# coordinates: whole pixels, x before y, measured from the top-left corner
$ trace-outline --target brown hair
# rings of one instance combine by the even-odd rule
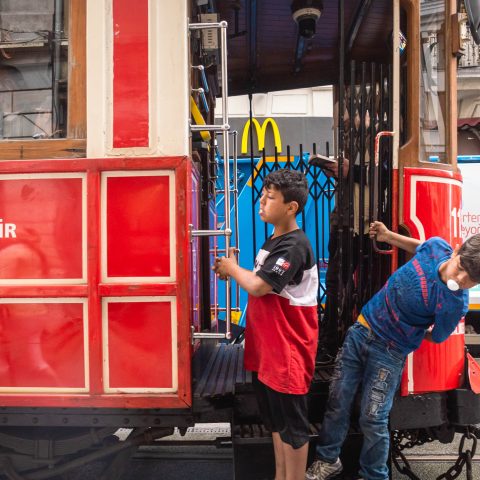
[[[279,169],[268,174],[264,179],[263,186],[267,189],[273,187],[281,192],[284,198],[285,203],[296,201],[298,204],[298,209],[296,213],[301,213],[305,206],[308,198],[308,182],[304,174],[299,171],[287,169]]]
[[[460,264],[465,270],[473,282],[480,283],[480,234],[476,234],[468,238],[461,246],[457,254],[460,256]]]

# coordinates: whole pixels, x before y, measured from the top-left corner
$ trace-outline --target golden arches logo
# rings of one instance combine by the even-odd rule
[[[258,147],[258,151],[262,151],[265,146],[265,137],[267,129],[269,125],[271,126],[274,138],[274,144],[276,148],[278,153],[281,153],[282,149],[281,137],[279,131],[276,121],[270,117],[265,119],[262,125],[254,118],[252,120],[257,135]],[[241,148],[241,153],[245,155],[248,151],[248,140],[250,129],[250,120],[248,120],[245,125],[243,130]]]

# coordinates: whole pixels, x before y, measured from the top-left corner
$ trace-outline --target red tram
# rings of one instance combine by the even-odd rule
[[[188,1],[66,0],[1,2],[0,99],[3,109],[0,145],[0,440],[3,474],[12,479],[20,472],[42,478],[60,475],[71,467],[124,449],[169,434],[175,425],[182,430],[197,420],[247,422],[256,416],[247,372],[242,371],[242,345],[232,343],[230,294],[225,307],[226,332],[218,331],[210,313],[219,308],[211,303],[209,238],[222,237],[226,249],[231,243],[229,160],[224,162],[225,223],[220,227],[212,221],[217,137],[221,137],[224,160],[233,153],[228,120],[228,95],[316,85],[334,85],[338,157],[353,157],[355,138],[365,137],[358,162],[374,176],[386,162],[389,181],[372,186],[372,212],[375,197],[388,193],[388,209],[381,212],[391,225],[421,239],[438,234],[455,244],[461,240],[454,213],[461,209],[461,176],[456,165],[456,62],[460,51],[458,25],[478,15],[466,1],[466,15],[459,15],[456,1],[373,0],[369,1]],[[392,413],[392,428],[397,430],[465,425],[479,422],[480,400],[466,385],[463,331],[459,329],[443,346],[423,346],[410,358],[400,396]],[[389,127],[370,109],[372,122],[353,130],[352,105],[361,110],[362,71],[349,68],[346,60],[388,65],[391,79],[384,97]],[[93,447],[123,426],[134,429],[129,441],[91,451]],[[328,380],[317,379],[312,391],[312,405],[320,416]],[[381,165],[373,166],[375,134],[393,130],[393,138],[380,147]],[[399,263],[394,251],[389,259],[382,257],[383,275]],[[215,124],[213,110],[216,97],[222,96],[222,120]],[[383,77],[371,76],[369,91],[383,90]],[[381,94],[370,100],[376,113]],[[344,123],[344,110],[352,115],[350,124]],[[239,465],[236,478],[245,478]],[[360,221],[369,221],[365,210]]]

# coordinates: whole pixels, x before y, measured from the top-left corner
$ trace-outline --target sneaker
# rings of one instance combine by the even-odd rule
[[[323,480],[332,479],[343,471],[343,467],[341,462],[339,458],[333,463],[329,463],[321,460],[315,460],[312,464],[308,469],[305,475],[305,480]]]

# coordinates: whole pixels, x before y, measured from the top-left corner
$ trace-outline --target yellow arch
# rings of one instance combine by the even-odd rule
[[[274,138],[274,144],[276,148],[278,153],[282,153],[282,146],[281,137],[279,131],[278,126],[276,122],[273,118],[269,117],[264,120],[262,126],[255,117],[252,119],[255,129],[257,135],[258,145],[258,151],[262,151],[265,146],[265,137],[268,125],[271,125],[272,130]],[[246,123],[244,127],[242,136],[241,153],[245,155],[248,151],[248,140],[250,129],[250,118]]]
[[[287,156],[278,156],[276,157],[272,156],[269,156],[265,157],[265,163],[272,163],[276,161],[281,162],[287,162],[288,158]],[[260,158],[256,166],[255,167],[253,174],[253,178],[255,179],[257,175],[258,170],[261,168],[264,163],[264,159]],[[250,177],[246,184],[247,186],[252,187],[252,177]]]

